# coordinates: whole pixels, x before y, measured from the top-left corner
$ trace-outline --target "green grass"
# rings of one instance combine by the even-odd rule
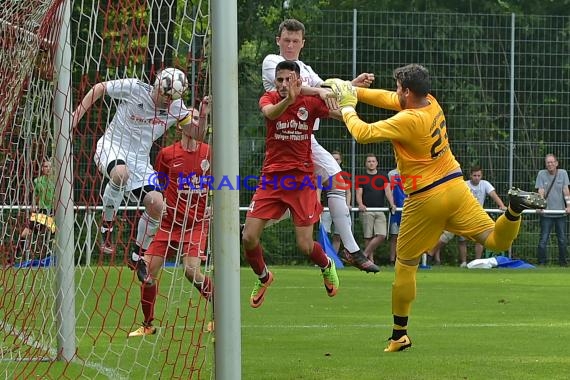
[[[340,270],[341,287],[337,297],[327,298],[318,269],[311,267],[271,267],[276,278],[261,309],[251,309],[248,299],[255,277],[249,268],[243,268],[241,273],[242,379],[502,379],[567,379],[570,375],[570,312],[568,292],[569,269],[541,268],[533,270],[472,270],[444,267],[418,271],[418,293],[412,309],[409,330],[414,346],[403,353],[383,353],[391,329],[391,285],[394,270],[385,267],[379,275],[368,275],[351,268]],[[138,284],[128,269],[100,267],[95,271],[81,269],[75,280],[79,289],[76,303],[78,356],[84,360],[72,363],[0,361],[0,375],[10,378],[16,374],[21,377],[102,379],[189,378],[188,362],[183,366],[185,355],[200,338],[192,333],[196,311],[187,312],[189,298],[198,296],[182,277],[182,271],[164,272],[160,292],[171,290],[169,298],[160,297],[156,314],[163,322],[159,335],[141,339],[126,339],[126,335],[140,320]],[[36,290],[54,278],[48,269],[33,276],[3,272],[0,321],[9,320],[14,327],[31,318],[23,314],[15,320],[7,308],[14,299],[5,294],[34,280]],[[201,373],[192,378],[212,379],[213,348],[208,335],[202,335],[202,342],[205,346]],[[51,318],[30,305],[16,303],[11,307],[27,311],[45,334],[54,333],[55,324],[41,324],[41,318]],[[3,330],[0,349],[5,352],[13,346],[13,338]],[[34,299],[47,303],[39,291]],[[43,305],[48,311],[52,305]]]
[[[335,298],[328,298],[320,282],[318,271],[312,269],[273,268],[276,280],[269,290],[264,305],[258,310],[251,309],[244,303],[250,287],[242,288],[243,379],[529,379],[567,379],[570,375],[570,328],[568,299],[568,270],[559,269],[513,270],[463,270],[438,266],[435,270],[419,270],[417,298],[413,305],[408,329],[414,345],[409,351],[397,353],[383,353],[387,338],[391,332],[391,284],[394,272],[388,268],[378,275],[368,275],[349,269],[340,271],[341,289]],[[251,273],[242,276],[251,278]]]

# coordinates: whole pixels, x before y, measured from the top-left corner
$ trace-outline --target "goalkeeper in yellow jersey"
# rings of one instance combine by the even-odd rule
[[[494,222],[472,195],[463,178],[462,171],[451,150],[448,138],[446,120],[442,109],[435,98],[430,94],[430,78],[427,69],[417,63],[395,69],[396,92],[377,89],[355,88],[349,83],[336,79],[328,79],[324,85],[332,88],[337,95],[345,124],[358,143],[391,141],[407,198],[405,202],[397,247],[398,256],[395,265],[395,277],[392,287],[393,332],[385,352],[401,351],[413,345],[407,333],[408,319],[412,303],[416,295],[416,274],[421,255],[435,246],[443,229],[471,239],[494,251],[503,251],[509,248],[519,232],[521,213],[526,209],[544,209],[547,202],[537,193],[525,192],[515,188],[509,190],[509,208]],[[372,123],[362,121],[355,110],[357,101],[378,107],[399,112],[390,118]]]

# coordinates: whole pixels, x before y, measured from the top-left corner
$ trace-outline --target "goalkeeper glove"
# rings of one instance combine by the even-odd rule
[[[339,105],[341,109],[345,107],[350,107],[354,108],[357,103],[357,94],[355,89],[349,81],[344,81],[340,79],[336,78],[330,78],[323,82],[322,87],[330,87],[337,97]]]

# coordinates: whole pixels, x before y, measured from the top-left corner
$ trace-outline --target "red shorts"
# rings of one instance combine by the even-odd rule
[[[292,219],[295,226],[301,227],[315,224],[319,219],[323,208],[317,198],[316,187],[314,177],[311,173],[298,173],[283,173],[271,175],[265,175],[265,180],[259,183],[248,210],[246,217],[256,218],[264,220],[279,219],[284,214],[287,209],[291,210]],[[312,186],[308,185],[312,182]]]
[[[180,232],[175,231],[171,232],[162,226],[158,231],[149,247],[145,253],[145,255],[166,257],[164,258],[175,257],[179,252],[181,256],[187,255],[191,257],[199,257],[205,260],[209,228],[209,223],[199,223],[192,229],[186,231],[182,242],[181,243]]]

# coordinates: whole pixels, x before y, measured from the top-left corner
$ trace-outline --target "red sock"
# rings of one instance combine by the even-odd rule
[[[254,249],[250,250],[245,250],[245,256],[246,260],[249,264],[253,270],[255,274],[259,276],[262,274],[266,266],[263,257],[263,252],[262,248],[259,243]]]
[[[199,291],[202,296],[207,300],[211,302],[213,294],[213,285],[211,280],[209,276],[204,276],[204,279],[202,283],[196,283],[195,281],[194,285]]]
[[[325,268],[329,265],[329,260],[324,251],[322,247],[318,242],[314,242],[313,250],[309,256],[310,260],[314,263],[320,267],[324,269]]]
[[[150,325],[154,318],[154,307],[156,299],[157,293],[157,284],[153,284],[152,286],[141,286],[141,304],[144,316],[144,322],[146,325]]]

